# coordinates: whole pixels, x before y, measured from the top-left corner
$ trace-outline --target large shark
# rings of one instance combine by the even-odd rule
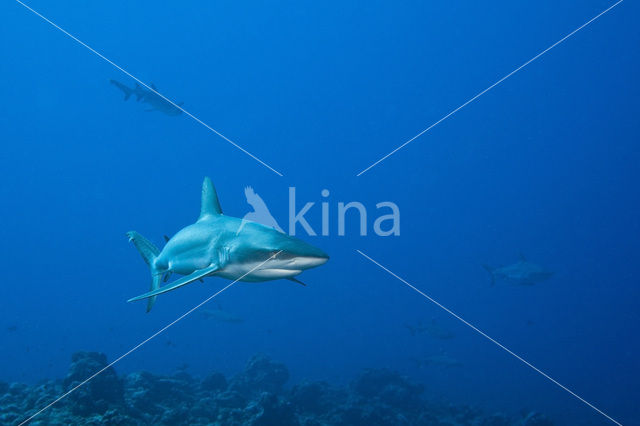
[[[491,275],[491,283],[494,284],[497,279],[502,279],[515,284],[526,285],[532,285],[550,278],[554,273],[546,270],[534,263],[527,261],[525,257],[521,253],[519,262],[506,266],[494,268],[487,265],[482,265]]]
[[[158,94],[157,89],[153,83],[149,86],[154,90],[149,90],[136,83],[135,88],[131,88],[113,79],[109,81],[124,93],[124,101],[128,100],[132,94],[136,96],[136,101],[146,103],[151,107],[145,111],[158,111],[170,116],[176,116],[181,114],[182,110],[166,100]],[[182,106],[182,102],[175,105]]]
[[[200,216],[196,222],[182,229],[168,241],[161,251],[139,233],[133,231],[126,233],[150,268],[152,278],[151,291],[133,298],[129,302],[148,298],[147,313],[151,309],[157,296],[208,276],[217,276],[231,280],[238,280],[248,282],[260,282],[279,279],[286,279],[303,284],[294,277],[306,270],[326,263],[329,258],[323,251],[301,240],[255,222],[245,222],[241,219],[223,215],[212,181],[207,177],[203,181]],[[173,272],[185,276],[160,288],[161,282]]]

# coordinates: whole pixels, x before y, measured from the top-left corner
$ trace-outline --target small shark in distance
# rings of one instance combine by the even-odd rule
[[[136,83],[135,88],[131,88],[113,79],[109,81],[124,93],[124,100],[126,101],[130,98],[132,94],[136,96],[136,101],[148,104],[151,108],[144,111],[158,111],[170,116],[176,116],[181,114],[182,110],[160,96],[157,89],[153,83],[149,86],[154,90],[149,90]],[[175,104],[182,107],[183,102]]]
[[[221,308],[219,304],[216,309],[200,309],[199,312],[203,318],[217,321],[222,322],[239,324],[244,322],[243,318],[226,311]]]
[[[412,336],[421,333],[425,333],[431,337],[443,340],[451,339],[455,337],[455,334],[449,330],[439,325],[435,318],[429,323],[425,324],[421,322],[417,324],[408,324],[408,323],[404,325],[409,331]]]
[[[440,353],[442,354],[433,355],[421,358],[413,358],[412,360],[418,369],[421,369],[433,366],[444,369],[459,367],[463,365],[460,361],[456,359],[451,357],[445,353]]]
[[[133,242],[150,269],[152,280],[150,291],[128,301],[148,299],[147,312],[151,310],[157,296],[209,276],[217,276],[231,280],[237,280],[247,282],[261,282],[280,279],[286,279],[302,284],[296,277],[305,270],[322,265],[328,261],[329,256],[319,249],[299,239],[280,232],[272,228],[253,222],[242,223],[242,219],[223,215],[212,181],[207,177],[203,181],[200,216],[196,222],[183,228],[170,239],[161,251],[136,231],[127,232],[128,239]],[[161,287],[159,287],[169,272],[185,276]],[[237,231],[243,225],[242,232]]]
[[[494,268],[487,265],[482,265],[491,275],[491,284],[494,285],[496,280],[501,279],[515,284],[524,285],[532,285],[550,278],[554,273],[546,270],[534,263],[527,261],[525,257],[521,253],[519,262],[506,266]]]

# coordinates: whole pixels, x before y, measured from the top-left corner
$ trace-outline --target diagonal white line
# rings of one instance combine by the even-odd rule
[[[69,395],[123,359],[165,331],[220,294],[249,274],[259,268],[282,252],[281,250],[271,256],[266,260],[253,268],[237,279],[186,312],[179,317],[136,345],[113,361],[80,383],[76,386],[60,396],[49,404],[38,411],[19,424],[21,426],[29,422],[37,416]]]
[[[19,0],[14,0],[18,3],[69,37],[120,71],[163,99],[174,107],[180,110],[198,123],[229,143],[273,172],[282,177],[284,175],[247,150],[242,147],[192,114],[145,83],[121,67],[85,43],[50,20],[26,4]]]
[[[358,177],[388,158],[427,132],[477,99],[519,71],[575,34],[623,2],[625,0],[620,0],[597,15],[559,40],[524,63],[517,68],[500,79],[459,106],[434,123],[378,160],[357,174]]]
[[[493,338],[446,307],[411,284],[378,262],[359,250],[355,250],[361,255],[394,277],[458,320],[515,358],[541,375],[585,404],[615,424],[621,426],[623,425],[595,406],[538,368]]]

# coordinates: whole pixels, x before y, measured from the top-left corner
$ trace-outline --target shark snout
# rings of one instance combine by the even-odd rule
[[[329,256],[323,255],[325,256],[306,256],[298,257],[293,260],[293,266],[297,267],[304,270],[305,269],[313,268],[325,264],[329,260]]]

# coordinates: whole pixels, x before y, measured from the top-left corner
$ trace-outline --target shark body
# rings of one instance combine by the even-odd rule
[[[433,355],[417,359],[416,358],[412,359],[416,366],[420,369],[428,367],[433,366],[445,369],[450,368],[460,367],[464,364],[458,360],[449,356],[445,353]]]
[[[448,340],[454,338],[455,334],[449,330],[443,327],[434,319],[432,319],[431,323],[426,323],[421,322],[417,324],[411,324],[407,323],[405,326],[413,337],[420,333],[425,333],[430,336],[442,340]]]
[[[135,88],[131,88],[122,83],[115,80],[110,80],[110,83],[114,85],[124,93],[124,100],[127,101],[134,94],[136,98],[136,101],[145,103],[149,105],[150,108],[145,111],[158,111],[170,116],[176,116],[181,114],[182,110],[166,100],[158,94],[157,89],[153,83],[149,86],[154,90],[149,90],[136,83]],[[180,106],[183,104],[182,102],[176,105]]]
[[[482,265],[491,275],[491,280],[492,286],[498,278],[515,284],[524,285],[532,285],[550,278],[554,273],[546,270],[534,263],[527,261],[525,257],[522,254],[520,261],[510,265],[496,268],[493,268],[487,265]]]
[[[321,250],[301,240],[260,224],[251,222],[243,223],[242,219],[223,215],[216,192],[211,180],[207,177],[203,181],[201,212],[197,221],[181,230],[168,240],[161,252],[150,242],[134,230],[126,234],[139,251],[150,268],[152,277],[151,291],[131,299],[129,301],[148,299],[147,312],[151,309],[155,301],[156,296],[209,276],[217,276],[231,280],[250,282],[260,282],[281,279],[288,279],[300,283],[295,277],[305,270],[327,263],[329,257]],[[184,276],[160,288],[161,282],[173,272]]]
[[[232,323],[236,323],[236,324],[245,322],[243,318],[228,312],[219,307],[215,309],[200,309],[200,313],[203,318],[217,321],[221,322]]]

